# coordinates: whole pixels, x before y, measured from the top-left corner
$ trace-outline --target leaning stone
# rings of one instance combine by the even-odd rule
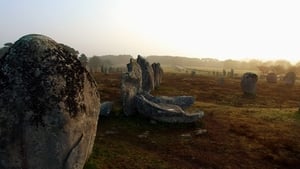
[[[103,116],[108,117],[110,114],[112,110],[113,102],[107,101],[108,102],[104,102],[101,104],[100,111],[100,116]]]
[[[185,113],[179,106],[175,105],[159,103],[155,103],[148,100],[142,95],[137,95],[136,98],[136,103],[138,112],[146,117],[162,122],[173,123],[191,123],[195,122],[201,118],[203,117],[204,113],[202,112],[190,114]]]
[[[241,82],[241,87],[245,95],[255,95],[256,93],[256,83],[258,79],[257,75],[253,73],[249,72],[245,73],[242,77]]]
[[[45,36],[32,34],[22,37],[16,42],[0,60],[0,155],[0,169],[57,169],[61,168],[68,169],[82,169],[92,150],[96,133],[100,104],[100,98],[97,92],[96,83],[77,58],[77,54],[69,51],[64,46]]]

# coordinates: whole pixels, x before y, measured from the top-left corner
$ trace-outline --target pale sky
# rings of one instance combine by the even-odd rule
[[[252,58],[264,60],[286,59],[292,62],[300,61],[300,1],[294,0],[0,0],[0,45],[9,42],[13,42],[25,34],[34,33],[44,34],[59,42],[66,44],[89,56],[111,54],[129,54],[133,56],[139,54],[143,56],[154,55],[167,55],[205,58],[209,57],[221,60],[230,59],[248,59]]]

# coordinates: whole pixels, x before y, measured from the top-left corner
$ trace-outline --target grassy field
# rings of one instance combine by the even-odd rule
[[[257,83],[257,96],[251,98],[243,96],[240,87],[240,80],[226,78],[222,81],[216,77],[185,74],[176,74],[166,73],[160,88],[151,93],[155,95],[166,95],[170,96],[181,95],[191,95],[196,97],[196,103],[186,111],[200,109],[205,112],[205,117],[200,121],[194,124],[184,125],[174,125],[155,122],[139,116],[129,117],[124,117],[121,112],[120,99],[120,74],[95,74],[94,76],[99,85],[99,89],[102,101],[114,100],[114,110],[112,116],[107,118],[100,117],[93,153],[84,169],[155,169],[231,169],[250,168],[248,169],[300,168],[300,114],[298,110],[300,98],[300,84],[290,87],[285,87],[282,83],[274,84],[267,84],[262,78]],[[201,129],[208,131],[200,135],[196,133]]]

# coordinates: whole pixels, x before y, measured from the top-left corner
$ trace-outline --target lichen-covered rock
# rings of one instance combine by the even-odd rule
[[[274,73],[268,73],[266,77],[267,82],[270,83],[277,83],[277,75]]]
[[[241,87],[245,95],[255,95],[256,93],[256,83],[258,79],[258,76],[256,74],[249,72],[245,73],[244,73],[241,80]]]
[[[154,63],[151,65],[154,73],[154,84],[155,88],[158,88],[159,87],[162,80],[163,73],[163,69],[161,68],[160,63]]]
[[[134,59],[130,59],[130,63],[128,64],[127,65],[128,72],[123,74],[122,76],[121,83],[121,93],[123,109],[123,113],[128,116],[136,113],[136,106],[134,98],[138,93],[142,92],[142,71],[138,63]]]
[[[77,58],[77,54],[73,53],[64,46],[45,36],[33,34],[27,35],[19,39],[0,60],[0,155],[0,169],[82,169],[87,159],[91,153],[96,133],[98,119],[100,106],[100,97],[97,92],[96,84],[89,74]]]
[[[296,74],[293,72],[289,72],[284,76],[284,80],[283,78],[285,84],[288,85],[293,86],[296,80]]]
[[[155,85],[154,84],[154,73],[152,68],[149,63],[146,59],[139,55],[138,54],[137,63],[139,64],[142,71],[142,88],[143,92],[149,92],[153,90]]]

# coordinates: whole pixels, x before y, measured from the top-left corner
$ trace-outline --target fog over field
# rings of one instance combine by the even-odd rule
[[[223,61],[228,59],[241,60],[258,59],[262,61],[284,59],[294,63],[298,62],[300,57],[300,26],[297,21],[300,14],[298,1],[262,0],[245,1],[231,0],[227,1],[215,0],[209,1],[187,0],[166,0],[162,1],[158,0],[149,1],[145,0],[116,0],[106,1],[91,0],[87,2],[78,0],[70,1],[39,1],[33,0],[21,1],[15,0],[7,1],[0,1],[1,21],[0,44],[14,41],[23,35],[31,33],[38,33],[47,35],[61,42],[69,45],[91,57],[95,55],[111,55],[128,54],[135,57],[139,54],[144,56],[157,55],[182,56],[196,58],[215,58]]]

